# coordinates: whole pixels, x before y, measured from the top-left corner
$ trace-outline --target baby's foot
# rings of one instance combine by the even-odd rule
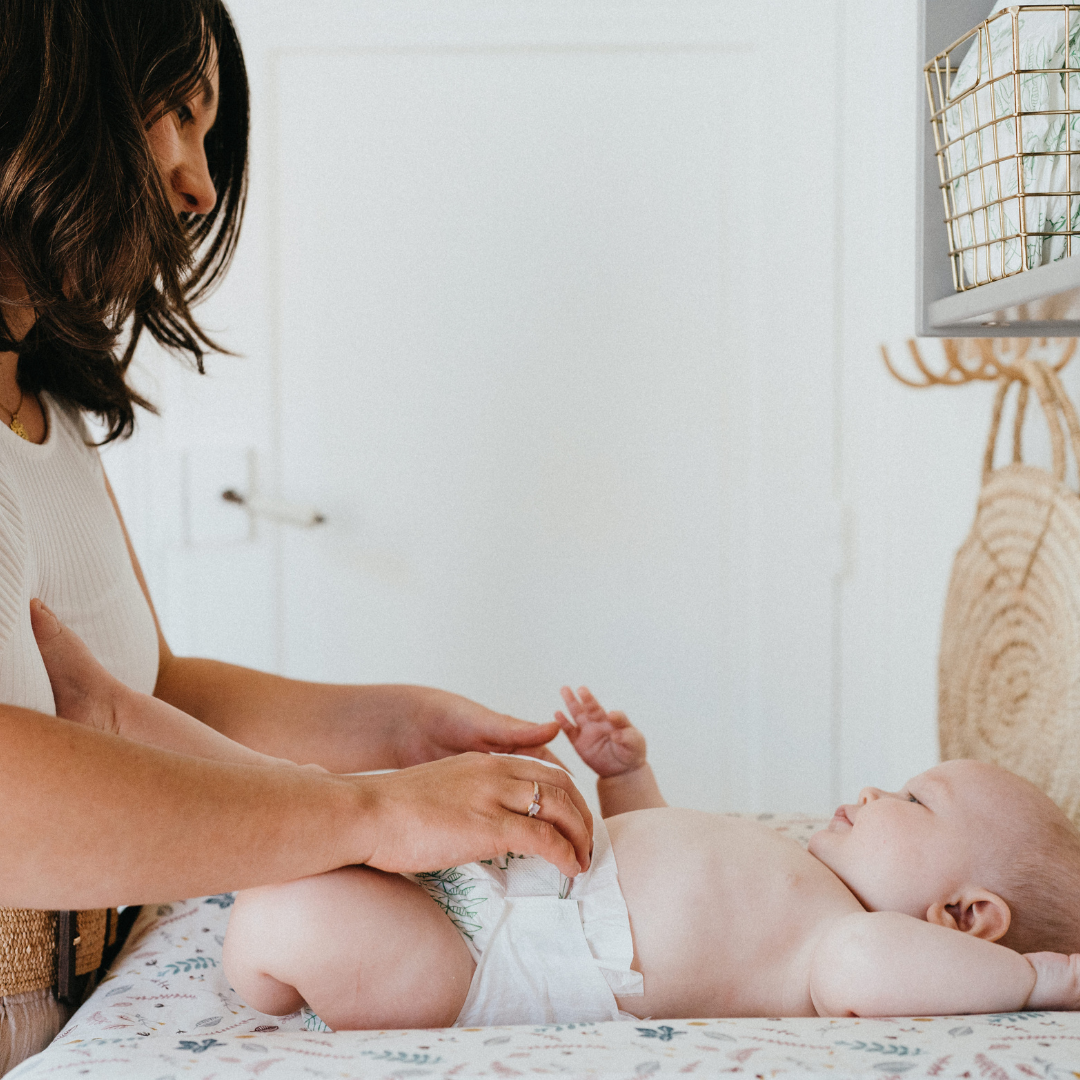
[[[117,733],[116,700],[117,689],[123,686],[94,657],[82,640],[69,628],[63,625],[40,600],[34,599],[30,603],[31,622],[36,641],[52,686],[57,716],[112,733]]]

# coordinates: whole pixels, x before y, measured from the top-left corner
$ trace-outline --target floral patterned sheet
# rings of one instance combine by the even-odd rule
[[[557,1074],[574,1078],[660,1078],[688,1074],[758,1078],[830,1077],[836,1080],[938,1079],[945,1080],[1080,1079],[1080,1014],[1048,1013],[884,1019],[708,1019],[468,1029],[318,1033],[305,1031],[301,1015],[273,1018],[248,1008],[230,988],[221,970],[221,947],[233,898],[231,894],[144,907],[125,947],[106,978],[51,1046],[7,1075],[10,1080],[81,1077],[93,1080],[296,1080],[302,1078],[393,1080],[416,1077],[507,1078]],[[802,843],[822,822],[809,818],[760,816]]]

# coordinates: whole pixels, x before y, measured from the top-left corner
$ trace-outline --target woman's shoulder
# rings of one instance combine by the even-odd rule
[[[72,404],[43,391],[40,395],[48,420],[47,442],[55,438],[61,441],[96,453],[93,437],[84,411]]]
[[[44,393],[40,396],[48,419],[48,425],[45,443],[39,448],[43,453],[30,455],[31,464],[37,458],[48,473],[58,472],[66,476],[84,472],[88,478],[95,478],[102,473],[98,442],[101,437],[100,432],[96,432],[84,411],[68,402]]]

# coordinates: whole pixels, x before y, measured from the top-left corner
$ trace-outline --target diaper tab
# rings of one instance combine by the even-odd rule
[[[562,875],[556,867],[535,855],[507,859],[505,865],[505,897],[543,897],[565,899],[570,895],[572,880]]]
[[[549,895],[505,898],[498,922],[482,954],[456,1026],[597,1022],[618,1019],[619,1013],[615,998],[586,941],[577,903]]]

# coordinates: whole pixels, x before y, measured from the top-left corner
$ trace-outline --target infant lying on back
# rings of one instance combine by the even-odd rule
[[[260,1011],[285,1015],[306,1004],[333,1029],[592,1021],[628,1016],[659,1018],[831,1015],[886,1016],[1080,1008],[1080,834],[1050,800],[1027,782],[996,766],[970,761],[946,762],[914,778],[897,793],[866,788],[810,840],[809,852],[758,822],[666,807],[645,758],[645,740],[621,713],[607,713],[585,689],[563,693],[570,715],[558,718],[581,757],[596,771],[604,821],[596,822],[592,863],[572,881],[539,859],[513,856],[405,877],[359,866],[238,894],[225,944],[225,969],[238,992]],[[99,723],[88,702],[108,700],[108,723],[119,734],[201,756],[251,754],[163,703],[121,687],[49,613],[35,609],[34,623],[61,717]],[[543,811],[543,785],[525,811]]]

